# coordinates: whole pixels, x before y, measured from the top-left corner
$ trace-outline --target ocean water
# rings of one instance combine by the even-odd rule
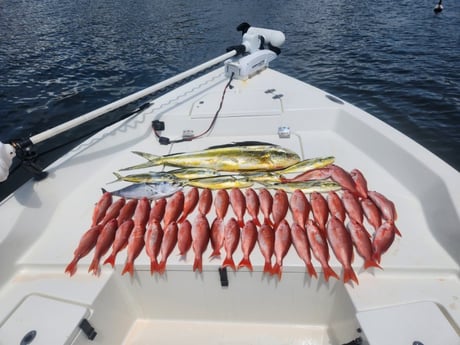
[[[346,1],[342,0],[314,1],[226,0],[222,1],[204,0],[187,1],[173,0],[1,0],[0,5],[0,140],[4,142],[14,138],[26,138],[158,82],[224,53],[226,47],[240,43],[241,36],[235,29],[238,24],[245,21],[254,25],[282,30],[287,38],[280,57],[271,64],[273,68],[321,88],[364,109],[412,138],[460,171],[460,2],[445,0],[443,12],[435,16],[433,10],[436,0],[406,0],[394,1],[378,0]],[[59,137],[45,148],[63,143],[81,134],[81,130]]]

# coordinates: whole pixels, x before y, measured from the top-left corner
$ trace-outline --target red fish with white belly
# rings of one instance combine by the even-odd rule
[[[306,224],[307,235],[313,255],[321,264],[325,280],[328,281],[330,277],[339,278],[335,271],[331,268],[328,262],[329,260],[329,250],[326,239],[322,231],[318,226],[313,220],[309,219]]]
[[[274,225],[275,232],[277,230],[278,226],[282,220],[284,220],[287,214],[289,206],[289,203],[287,193],[283,190],[280,189],[275,192],[273,199],[272,214]]]
[[[199,198],[198,205],[198,210],[202,215],[206,215],[209,212],[212,205],[212,201],[213,199],[211,190],[206,188],[207,189],[203,189]]]
[[[354,194],[347,190],[344,190],[342,196],[343,204],[348,215],[350,219],[352,219],[361,224],[363,224],[363,211],[361,205],[358,200]]]
[[[127,219],[119,226],[116,232],[112,247],[112,251],[110,255],[105,259],[104,264],[109,263],[113,268],[115,265],[115,261],[117,254],[127,246],[129,237],[134,227],[134,223],[132,219]],[[138,199],[131,199],[134,200]]]
[[[165,212],[163,219],[163,227],[166,228],[170,223],[174,221],[174,223],[178,219],[184,208],[184,201],[185,199],[184,194],[182,191],[178,191],[169,199],[166,205]]]
[[[130,199],[130,200],[126,202],[124,206],[121,209],[117,217],[117,221],[119,226],[123,224],[126,220],[131,219],[137,206],[138,200],[136,199]]]
[[[370,225],[376,230],[379,228],[382,222],[381,214],[379,209],[371,199],[367,198],[368,199],[361,199],[360,202],[365,216]]]
[[[244,195],[239,188],[232,188],[230,192],[230,203],[237,220],[239,226],[241,229],[244,225],[244,216],[246,209],[246,200],[244,196]]]
[[[363,225],[353,220],[348,223],[348,228],[350,233],[353,244],[356,249],[358,253],[364,260],[364,269],[371,267],[376,267],[381,268],[378,263],[374,260],[373,255],[372,243],[370,237],[370,235],[364,227]]]
[[[228,192],[224,189],[220,189],[222,190],[218,190],[214,199],[214,205],[216,216],[218,219],[223,220],[227,213],[229,205],[230,202]]]
[[[224,227],[224,247],[226,254],[225,258],[222,264],[222,267],[229,267],[236,271],[236,266],[233,259],[233,254],[237,247],[240,239],[240,228],[238,223],[235,218],[231,217],[227,222]]]
[[[133,218],[134,224],[134,228],[131,233],[128,241],[127,252],[127,260],[124,268],[122,272],[122,275],[128,272],[132,277],[134,273],[134,262],[142,250],[144,246],[145,242],[144,238],[146,231],[146,224],[149,218],[150,208],[150,203],[147,198],[143,198],[139,201],[134,214]]]
[[[281,280],[282,272],[283,260],[288,252],[292,242],[291,235],[291,230],[286,220],[284,219],[280,221],[280,222],[275,232],[274,252],[276,261],[272,269],[272,275],[277,275],[279,280]]]
[[[220,255],[220,249],[223,247],[224,243],[224,231],[225,225],[224,220],[216,217],[212,223],[210,233],[210,239],[211,245],[213,250],[210,256],[211,257],[221,256]]]
[[[183,212],[179,219],[178,219],[177,223],[182,223],[188,216],[188,215],[192,213],[198,203],[199,197],[199,192],[197,188],[196,187],[192,187],[187,194],[186,194],[183,208]]]
[[[351,265],[353,258],[353,246],[350,234],[341,221],[334,217],[332,217],[329,221],[327,225],[327,237],[333,251],[337,259],[342,265],[344,270],[343,277],[343,282],[346,283],[352,279],[356,284],[359,284],[358,279]]]
[[[393,242],[396,234],[395,227],[393,223],[385,222],[380,226],[374,234],[372,242],[373,250],[373,258],[376,262],[380,263],[381,259],[381,255],[385,253],[389,249]]]
[[[182,222],[179,226],[178,233],[178,239],[177,244],[180,256],[185,256],[190,249],[192,244],[192,239],[191,232],[192,226],[189,220],[186,219],[186,220]]]
[[[89,253],[95,246],[99,235],[103,227],[99,224],[94,226],[93,226],[83,234],[77,247],[74,252],[74,257],[72,261],[68,265],[64,271],[71,276],[75,274],[77,269],[77,265],[78,261]]]
[[[273,223],[270,218],[272,211],[273,202],[273,198],[271,194],[267,189],[264,188],[260,189],[259,194],[260,208],[264,217],[264,224],[266,224],[272,227]]]
[[[299,257],[304,261],[308,274],[312,277],[317,278],[317,274],[312,264],[311,257],[310,248],[305,228],[296,223],[291,226],[291,232],[292,242],[295,249]]]
[[[346,216],[346,212],[343,204],[342,201],[336,192],[332,191],[329,191],[327,195],[327,202],[330,213],[330,215],[337,218],[343,222],[345,221]]]
[[[92,219],[92,223],[91,227],[92,227],[98,224],[104,217],[107,210],[112,203],[113,199],[112,195],[108,192],[104,192],[103,194],[97,203],[93,211]]]
[[[88,272],[92,271],[94,275],[99,275],[100,271],[100,260],[103,255],[109,250],[114,240],[118,226],[117,219],[113,218],[105,224],[98,237],[95,248],[93,259],[89,267]]]
[[[104,226],[110,221],[113,219],[117,218],[121,210],[127,201],[123,198],[118,199],[118,200],[111,204],[109,208],[108,208],[104,217],[100,223],[103,227]]]
[[[310,201],[312,209],[313,217],[316,222],[321,230],[325,237],[326,231],[325,227],[329,214],[329,210],[326,199],[318,192],[312,192],[310,196],[311,200]]]
[[[157,219],[152,219],[152,221],[148,223],[144,238],[145,244],[145,249],[147,254],[150,259],[150,269],[152,275],[155,272],[159,271],[159,267],[157,258],[159,254],[163,238],[164,232],[160,223]]]
[[[209,234],[210,230],[208,221],[206,217],[202,214],[198,213],[195,218],[194,223],[192,227],[192,248],[194,252],[195,256],[193,267],[193,271],[197,271],[202,272],[202,259],[203,253],[206,249],[208,244],[210,235]]]
[[[310,212],[311,211],[311,207],[305,195],[302,191],[297,189],[292,193],[289,204],[295,224],[296,223],[303,228],[304,228]]]
[[[258,239],[257,241],[261,252],[263,257],[264,257],[265,261],[263,272],[271,274],[272,270],[271,258],[272,258],[274,252],[274,248],[275,236],[274,231],[270,225],[264,223],[260,228],[258,232]]]
[[[245,267],[252,271],[254,271],[250,260],[250,256],[256,244],[258,235],[257,228],[253,220],[248,220],[243,228],[241,232],[241,248],[243,253],[243,257],[238,265],[238,269]]]
[[[158,271],[161,275],[165,272],[167,260],[169,256],[175,247],[177,242],[178,234],[178,227],[177,223],[173,220],[164,231],[160,249],[161,259],[158,265]]]
[[[258,215],[260,207],[260,205],[259,198],[257,194],[252,188],[248,188],[247,190],[246,188],[245,196],[246,200],[247,210],[253,221],[256,226],[260,226],[261,225],[258,219]]]
[[[368,197],[368,191],[367,182],[364,176],[361,171],[357,169],[353,169],[350,173],[350,174],[352,178],[355,183],[356,189],[359,196],[364,199]]]

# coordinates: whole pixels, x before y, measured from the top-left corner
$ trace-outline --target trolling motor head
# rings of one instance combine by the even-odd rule
[[[237,26],[237,31],[241,31],[243,35],[243,43],[247,48],[247,52],[253,52],[260,49],[269,49],[273,51],[278,55],[281,52],[280,47],[284,44],[285,40],[285,36],[283,32],[277,30],[262,28],[254,27],[247,23],[244,22]],[[256,36],[259,42],[259,46],[257,47],[253,44],[254,38]]]
[[[238,79],[245,80],[249,78],[264,69],[268,67],[269,62],[275,59],[281,52],[280,46],[285,42],[285,36],[281,31],[269,29],[253,27],[249,24],[245,22],[237,26],[237,31],[241,31],[243,36],[241,45],[229,47],[226,51],[236,50],[239,55],[243,55],[243,57],[230,59],[225,62],[225,70],[228,77],[233,76],[234,79]]]

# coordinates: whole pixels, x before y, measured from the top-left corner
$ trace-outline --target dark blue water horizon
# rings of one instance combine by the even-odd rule
[[[367,111],[409,136],[440,157],[456,169],[460,169],[460,3],[445,1],[443,13],[434,14],[433,9],[437,1],[362,1],[358,3],[338,0],[325,2],[287,1],[225,1],[107,0],[44,0],[37,2],[5,0],[0,3],[0,141],[28,137],[149,86],[224,53],[226,47],[240,43],[240,36],[235,29],[240,22],[282,30],[287,38],[280,57],[272,63],[273,68],[325,90]]]

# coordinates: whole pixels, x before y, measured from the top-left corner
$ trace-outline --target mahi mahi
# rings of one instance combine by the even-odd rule
[[[243,171],[270,171],[283,169],[299,162],[300,158],[296,153],[288,149],[279,146],[267,144],[257,144],[253,145],[233,145],[214,147],[205,150],[186,153],[180,153],[158,156],[147,153],[136,151],[132,152],[148,160],[146,163],[122,169],[120,170],[127,170],[145,168],[153,166],[164,165],[180,167],[191,167],[210,168],[222,171],[236,172]]]

